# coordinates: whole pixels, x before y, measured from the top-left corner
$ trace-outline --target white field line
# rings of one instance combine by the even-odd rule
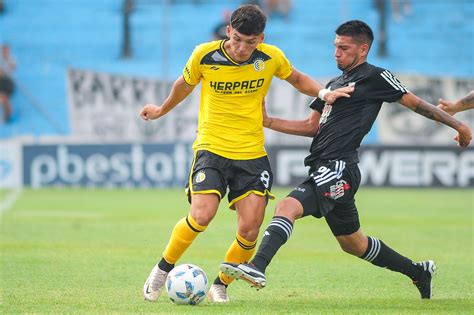
[[[22,191],[22,189],[16,189],[7,194],[7,195],[2,201],[0,205],[0,216],[5,212],[11,208],[16,201],[21,195]]]

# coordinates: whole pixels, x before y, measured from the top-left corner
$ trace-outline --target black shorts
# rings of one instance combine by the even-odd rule
[[[304,181],[291,192],[287,195],[296,199],[303,205],[304,211],[303,216],[313,215],[318,218],[324,217],[332,232],[335,236],[352,234],[358,230],[360,226],[357,208],[356,208],[354,196],[357,191],[360,184],[360,172],[357,163],[347,164],[343,161],[327,161],[329,162],[319,163],[314,169],[317,171],[312,172]]]
[[[186,192],[190,203],[192,194],[199,193],[203,194],[210,193],[216,193],[221,200],[229,189],[228,199],[230,209],[235,209],[235,203],[252,193],[259,195],[266,196],[271,199],[275,198],[271,191],[273,180],[270,164],[267,156],[255,159],[245,160],[234,160],[225,158],[221,156],[205,150],[199,150],[195,155],[191,168],[188,182],[186,186]]]
[[[3,93],[9,96],[13,93],[14,89],[14,84],[13,80],[9,78],[10,77],[4,75],[0,75],[0,93]]]

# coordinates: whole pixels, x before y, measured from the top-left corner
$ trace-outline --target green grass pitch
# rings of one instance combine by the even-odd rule
[[[215,305],[206,300],[198,306],[177,306],[168,301],[165,291],[157,303],[145,302],[142,297],[142,286],[152,267],[160,256],[175,222],[187,213],[188,207],[183,190],[97,190],[77,189],[25,190],[13,206],[2,214],[0,230],[1,270],[0,313],[114,313],[207,314],[211,313],[234,314],[286,314],[290,313],[357,314],[470,314],[474,311],[473,219],[474,192],[469,190],[399,189],[378,189],[360,188],[357,199],[363,231],[382,240],[394,249],[416,261],[434,258],[438,266],[433,300],[420,300],[418,291],[405,276],[376,267],[362,260],[342,253],[324,220],[307,218],[297,221],[292,237],[277,255],[267,271],[267,287],[257,292],[241,280],[229,286],[231,302],[225,305]],[[179,262],[193,263],[203,268],[212,282],[228,247],[235,237],[236,215],[227,208],[227,202],[223,202],[218,213],[206,232],[199,236]],[[271,219],[275,205],[273,200],[268,207],[262,231]],[[274,189],[278,199],[283,198],[289,189]]]

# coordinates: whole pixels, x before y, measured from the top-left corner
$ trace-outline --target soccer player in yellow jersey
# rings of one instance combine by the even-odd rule
[[[323,89],[321,85],[306,75],[293,68],[281,50],[274,46],[263,43],[266,17],[259,7],[254,5],[245,5],[233,11],[227,31],[229,39],[205,43],[197,46],[188,61],[181,76],[174,82],[170,94],[161,105],[146,104],[139,114],[144,120],[159,119],[187,97],[200,82],[202,83],[197,137],[193,145],[194,155],[186,191],[191,205],[189,213],[175,225],[161,259],[154,267],[145,283],[143,291],[146,300],[156,301],[160,295],[168,273],[199,233],[203,232],[216,214],[220,201],[229,189],[228,199],[230,208],[236,211],[238,225],[235,239],[228,249],[224,261],[239,263],[249,261],[255,250],[256,242],[268,199],[274,197],[271,192],[273,176],[264,146],[262,103],[274,76],[287,81],[302,93],[312,96],[318,96],[331,105],[338,97],[348,97],[353,88],[347,87],[332,91]],[[227,286],[233,279],[220,272],[209,291],[209,299],[214,302],[228,302]],[[317,122],[307,121],[307,125]]]

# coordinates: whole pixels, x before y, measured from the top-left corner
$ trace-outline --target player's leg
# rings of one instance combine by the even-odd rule
[[[380,240],[374,237],[364,235],[359,228],[357,231],[349,235],[337,235],[335,236],[341,247],[345,252],[361,258],[372,263],[374,265],[404,274],[414,280],[419,277],[420,273],[419,267],[409,259],[401,255],[392,249]]]
[[[421,267],[393,250],[381,241],[373,237],[368,237],[364,235],[360,229],[360,225],[358,213],[354,197],[358,189],[360,182],[360,172],[356,164],[347,164],[345,168],[341,179],[332,183],[327,184],[331,186],[320,185],[322,195],[327,196],[335,201],[333,209],[325,214],[325,218],[333,234],[344,251],[368,261],[375,265],[405,274],[414,281],[419,281],[424,275],[429,274],[429,286],[431,286],[431,275],[430,271],[423,272]],[[433,262],[427,262],[427,269],[433,269],[435,267]],[[431,296],[431,289],[430,292],[422,292],[422,297]],[[426,282],[424,279],[422,287],[426,288]]]
[[[192,202],[190,211],[188,215],[177,222],[173,229],[169,240],[161,259],[154,267],[144,285],[144,296],[147,301],[156,301],[160,295],[164,285],[168,273],[174,268],[175,264],[182,255],[195,239],[199,233],[203,232],[216,214],[220,200],[218,195],[214,194],[194,194],[192,197]]]
[[[274,216],[264,233],[259,247],[255,256],[250,263],[237,265],[232,263],[225,262],[220,265],[220,269],[226,274],[231,277],[244,280],[250,283],[253,287],[262,288],[266,286],[266,280],[265,273],[266,269],[279,249],[287,242],[292,233],[294,221],[301,217],[309,215],[315,215],[319,208],[316,194],[313,188],[314,184],[313,178],[309,176],[285,198],[277,204]]]
[[[268,197],[251,193],[235,203],[238,224],[237,229],[236,237],[227,251],[225,257],[225,261],[237,264],[248,262],[252,257],[254,253],[260,227],[263,221]],[[211,300],[215,302],[225,302],[230,301],[227,292],[227,287],[234,279],[220,272],[218,276],[211,287],[209,293]]]
[[[266,280],[265,273],[266,269],[278,251],[288,240],[292,233],[294,221],[304,215],[303,206],[300,201],[291,196],[291,194],[278,203],[273,218],[265,231],[259,247],[255,256],[250,263],[238,264],[227,262],[220,264],[221,271],[232,278],[242,279],[250,283],[252,287],[261,288],[266,287]]]
[[[257,267],[260,272],[265,273],[266,269],[278,251],[289,239],[292,233],[295,220],[303,216],[303,206],[300,201],[290,196],[287,196],[277,204],[274,215],[271,221],[265,231],[258,250],[255,256],[251,261],[253,265]]]
[[[256,287],[261,288],[266,285],[266,280],[264,274],[267,267],[277,252],[288,240],[292,233],[294,221],[301,217],[312,215],[318,218],[322,216],[322,211],[327,212],[331,210],[334,206],[335,202],[332,198],[326,196],[326,191],[322,188],[329,187],[333,181],[332,176],[337,180],[338,174],[344,170],[344,164],[337,161],[329,163],[327,166],[316,167],[317,170],[309,176],[284,199],[277,204],[275,215],[269,225],[265,232],[258,250],[250,264],[234,268],[234,277],[242,278],[246,280]],[[338,193],[336,197],[342,196],[346,186],[343,185],[342,190],[337,190]],[[323,186],[318,182],[324,174]],[[233,268],[229,268],[228,274],[231,274]],[[221,268],[226,268],[224,263]]]
[[[251,193],[243,199],[236,202],[235,205],[237,217],[237,233],[236,238],[231,245],[225,256],[225,261],[238,263],[250,261],[255,251],[259,230],[263,221],[265,213],[265,209],[267,204],[267,197]],[[221,273],[220,276],[226,284],[229,284],[233,279]]]
[[[375,237],[367,236],[360,230],[358,218],[354,216],[355,206],[352,211],[343,211],[339,208],[329,214],[326,219],[332,231],[343,250],[348,253],[363,259],[377,266],[401,273],[407,276],[412,280],[419,290],[422,298],[430,298],[432,295],[431,289],[432,279],[436,267],[433,261],[428,261],[420,263],[416,263],[400,254]],[[357,230],[352,232],[355,228]]]
[[[219,196],[215,194],[194,194],[192,197],[192,201],[189,214],[178,222],[173,229],[170,239],[163,253],[163,259],[174,267],[174,263],[181,257],[184,252],[199,234],[205,230],[216,214],[220,200]]]
[[[167,274],[173,269],[175,264],[199,233],[203,232],[216,214],[221,197],[225,195],[226,189],[225,181],[219,171],[213,167],[217,162],[214,156],[205,151],[199,151],[194,160],[191,168],[189,184],[187,188],[188,198],[191,204],[189,214],[175,225],[161,259],[153,269],[144,285],[144,296],[146,300],[152,301],[156,301],[160,295],[164,285]],[[206,166],[213,166],[207,169]]]
[[[229,183],[229,207],[236,210],[238,226],[236,236],[226,253],[224,261],[237,264],[248,262],[254,254],[259,230],[264,218],[268,198],[274,198],[270,191],[272,184],[272,175],[270,165],[267,157],[242,161],[232,161],[232,168],[227,179]],[[218,276],[211,287],[209,297],[216,302],[228,302],[227,290],[227,286],[235,279],[220,272]]]

